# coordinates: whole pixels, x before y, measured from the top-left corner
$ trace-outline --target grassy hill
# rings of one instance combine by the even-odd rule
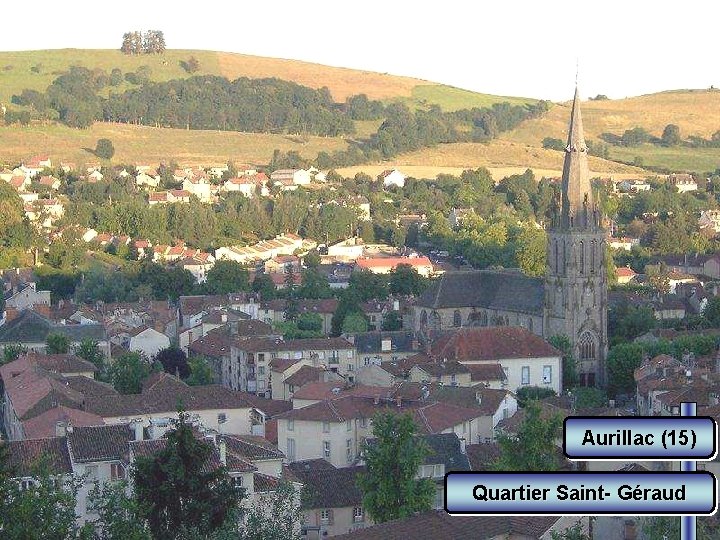
[[[11,97],[26,88],[44,91],[56,76],[73,65],[104,69],[108,73],[115,67],[126,73],[148,65],[153,80],[162,81],[190,76],[180,65],[193,55],[199,62],[199,74],[221,75],[233,79],[239,77],[277,77],[313,87],[327,86],[338,102],[350,95],[364,93],[374,99],[405,102],[413,108],[437,105],[446,111],[486,106],[505,101],[515,104],[532,103],[534,99],[483,94],[417,79],[290,60],[258,57],[233,53],[192,50],[168,50],[164,55],[128,56],[114,50],[62,50],[0,52],[0,103],[10,103]],[[169,129],[98,123],[87,130],[75,130],[57,125],[35,125],[26,128],[0,126],[0,161],[14,162],[36,153],[48,153],[55,158],[81,163],[95,159],[86,149],[93,148],[98,138],[110,138],[116,146],[115,162],[156,162],[165,158],[189,164],[201,164],[232,159],[238,162],[266,163],[275,149],[299,151],[303,156],[313,157],[321,150],[330,152],[347,147],[346,139],[329,137],[291,137],[279,135]],[[370,165],[364,168],[401,166],[416,175],[455,171],[467,167],[487,166],[499,171],[532,168],[556,175],[562,165],[562,153],[541,149],[543,137],[565,138],[570,111],[568,103],[556,105],[542,118],[527,121],[490,144],[460,144],[444,145],[404,155],[391,162]],[[679,124],[682,134],[708,137],[720,127],[720,91],[685,91],[668,92],[626,99],[583,102],[583,115],[587,137],[594,140],[604,131],[621,135],[624,130],[640,125],[658,137],[667,123]],[[626,162],[641,158],[644,165],[654,165],[679,170],[708,171],[720,166],[720,149],[664,148],[646,145],[635,148],[611,148],[611,157]],[[640,169],[594,159],[591,166],[597,173],[640,174]],[[380,121],[357,122],[357,137],[368,137],[378,128]],[[124,83],[112,91],[121,91],[131,86]]]
[[[642,127],[658,138],[667,124],[675,124],[679,126],[683,137],[695,135],[707,138],[720,128],[720,90],[677,90],[617,100],[584,101],[581,105],[586,138],[597,140],[602,133],[622,135],[625,130],[637,127]],[[636,156],[641,158],[644,165],[663,167],[676,170],[709,171],[720,166],[720,149],[679,147],[665,148],[649,144],[638,147],[610,147],[610,158],[632,163]],[[553,137],[565,140],[571,103],[555,105],[544,117],[524,122],[519,128],[500,136],[504,140],[540,147],[544,137]]]

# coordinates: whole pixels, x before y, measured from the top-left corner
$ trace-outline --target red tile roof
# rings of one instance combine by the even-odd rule
[[[500,327],[466,327],[442,336],[431,345],[433,355],[438,358],[444,358],[457,360],[461,362],[484,360],[494,360],[518,358],[562,357],[562,353],[542,338],[522,327],[498,326]]]
[[[23,432],[25,437],[33,439],[36,438],[55,437],[56,433],[56,427],[58,422],[69,423],[75,427],[92,426],[104,425],[104,421],[100,416],[80,410],[62,406],[58,406],[24,422],[23,423]]]
[[[358,267],[367,269],[391,267],[394,268],[401,264],[408,265],[414,267],[432,267],[432,263],[428,257],[422,256],[420,257],[391,257],[359,258],[357,259],[356,263]]]

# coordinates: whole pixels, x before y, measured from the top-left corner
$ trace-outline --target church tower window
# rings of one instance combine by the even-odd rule
[[[596,346],[594,337],[588,332],[584,332],[580,337],[578,341],[579,351],[579,356],[581,361],[594,361],[596,358]]]
[[[584,242],[580,240],[579,245],[579,263],[580,273],[583,274],[585,273],[585,249]]]

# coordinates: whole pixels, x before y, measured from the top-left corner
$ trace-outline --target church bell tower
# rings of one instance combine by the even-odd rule
[[[560,199],[556,203],[548,235],[547,270],[545,286],[545,336],[566,335],[572,344],[577,364],[577,371],[582,385],[593,386],[606,386],[607,326],[607,279],[605,266],[606,246],[606,236],[599,207],[593,194],[588,164],[588,152],[584,137],[578,92],[576,87],[572,108],[567,144],[565,150]]]

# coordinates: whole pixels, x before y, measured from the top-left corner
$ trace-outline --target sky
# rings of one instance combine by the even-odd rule
[[[124,0],[120,2],[36,0],[29,2],[3,2],[0,50],[79,48],[119,48],[124,31],[154,29],[163,30],[168,48],[212,50],[302,60],[316,63],[410,76],[486,93],[563,101],[572,98],[576,73],[583,98],[603,94],[615,99],[673,89],[720,87],[720,62],[717,55],[717,25],[720,3],[714,1],[578,0],[454,0],[430,1],[374,0],[352,1],[308,0],[198,0]]]

